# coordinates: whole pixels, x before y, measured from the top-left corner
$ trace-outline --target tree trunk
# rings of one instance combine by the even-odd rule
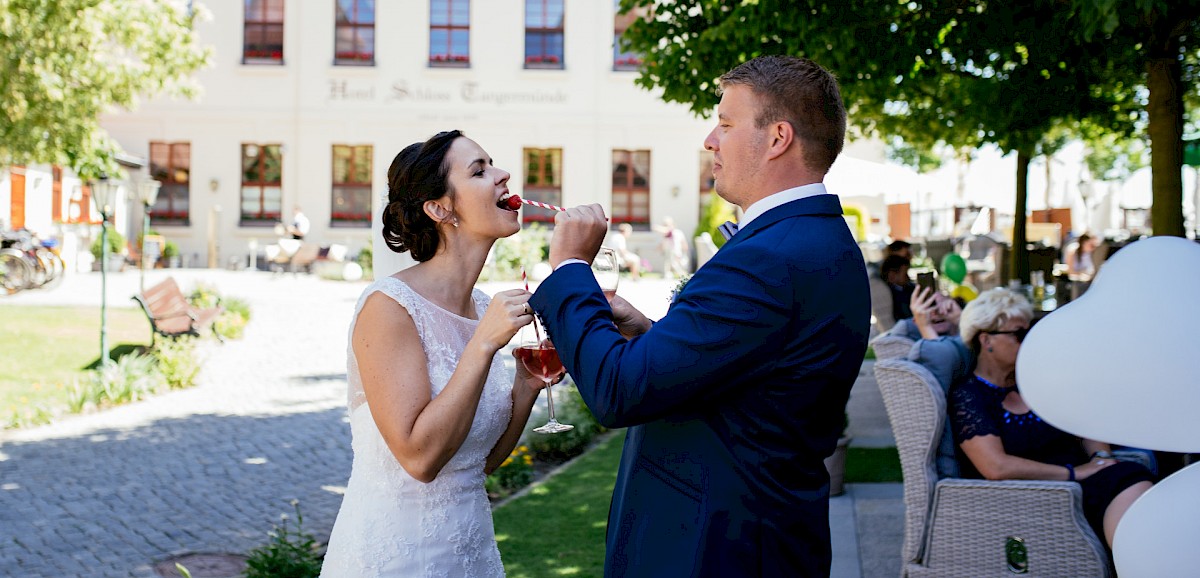
[[[1031,154],[1023,150],[1018,150],[1016,168],[1016,203],[1013,228],[1013,242],[1010,257],[1010,268],[1012,275],[1009,279],[1019,279],[1023,284],[1029,281],[1030,265],[1027,247],[1027,208],[1029,167],[1031,159]]]
[[[1151,210],[1151,224],[1154,235],[1184,236],[1182,167],[1183,147],[1183,91],[1181,87],[1181,67],[1176,53],[1169,48],[1163,57],[1153,57],[1147,60],[1147,82],[1149,93],[1147,109],[1149,122],[1148,131],[1151,143],[1151,158],[1153,202]],[[1177,48],[1176,43],[1171,41],[1170,46]]]

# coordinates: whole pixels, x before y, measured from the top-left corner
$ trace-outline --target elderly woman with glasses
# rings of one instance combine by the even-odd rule
[[[1152,486],[1152,473],[1140,464],[1115,461],[1108,444],[1080,438],[1057,429],[1040,418],[1023,401],[1015,380],[1016,361],[1022,341],[1029,329],[1033,311],[1028,301],[1018,293],[1000,288],[987,291],[966,306],[960,318],[960,336],[975,354],[977,361],[973,374],[955,384],[951,390],[948,409],[964,477],[983,477],[990,480],[1018,479],[1027,480],[1065,480],[1078,482],[1082,487],[1085,514],[1090,525],[1110,546],[1119,520],[1132,503]]]

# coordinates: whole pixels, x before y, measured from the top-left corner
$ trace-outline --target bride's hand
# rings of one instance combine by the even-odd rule
[[[514,396],[521,392],[530,393],[535,397],[539,391],[547,386],[541,378],[530,373],[521,360],[517,357],[516,364],[516,372],[514,384]],[[551,382],[558,385],[565,377],[565,372]],[[514,349],[513,356],[518,357]]]
[[[484,314],[476,330],[474,338],[480,339],[482,344],[494,351],[498,350],[508,344],[519,329],[533,321],[533,315],[527,304],[532,293],[519,289],[514,289],[499,292],[495,295]]]

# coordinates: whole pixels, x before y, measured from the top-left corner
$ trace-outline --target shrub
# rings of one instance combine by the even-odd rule
[[[221,302],[225,309],[214,323],[214,331],[224,338],[233,339],[239,339],[243,336],[244,330],[251,316],[249,304],[242,299],[230,297],[222,300]]]
[[[86,385],[88,393],[86,398],[97,407],[127,403],[144,399],[157,392],[165,382],[163,374],[159,372],[152,356],[136,353],[122,356],[114,362],[102,364],[94,374],[90,384]]]
[[[4,424],[4,428],[13,429],[42,425],[50,423],[53,417],[53,413],[45,405],[39,404],[22,404],[22,407],[10,407],[10,412]]]
[[[718,227],[727,221],[733,220],[735,216],[734,206],[721,198],[714,191],[709,196],[708,202],[704,206],[695,232],[693,237],[699,236],[703,232],[709,232],[714,244],[720,248],[725,242],[724,236],[720,234]]]
[[[314,537],[302,530],[302,515],[296,499],[291,501],[296,513],[295,531],[289,530],[288,514],[281,515],[281,525],[274,525],[274,530],[268,533],[270,540],[267,544],[251,551],[248,557],[246,570],[244,574],[245,578],[274,578],[278,577],[301,578],[316,578],[320,574],[322,561],[317,552],[318,547]]]
[[[202,283],[198,283],[188,296],[189,303],[198,308],[224,307],[225,311],[215,320],[213,330],[223,338],[240,339],[244,332],[244,328],[251,316],[250,307],[246,301],[235,297],[229,297],[223,298],[214,286]]]
[[[110,227],[106,234],[108,248],[107,251],[109,255],[121,255],[125,253],[125,245],[126,241],[123,235]],[[101,236],[97,235],[93,240],[90,251],[94,258],[99,261],[101,257]]]
[[[196,354],[195,338],[184,336],[173,339],[161,339],[157,341],[152,353],[157,362],[158,368],[168,386],[172,389],[179,389],[193,386],[201,368],[200,362]]]
[[[355,260],[362,269],[363,271],[364,279],[373,279],[373,247],[368,243],[364,248],[360,250]]]
[[[544,226],[535,223],[529,226],[516,235],[498,240],[493,247],[491,266],[484,269],[481,280],[503,280],[519,278],[522,267],[528,268],[548,258],[550,232]]]
[[[538,461],[552,462],[561,462],[580,454],[596,435],[606,430],[595,419],[587,408],[575,387],[564,380],[563,384],[554,386],[554,396],[556,415],[560,422],[576,426],[571,431],[555,434],[542,434],[531,431],[542,424],[532,419],[523,435],[531,452]]]
[[[222,304],[220,295],[215,286],[203,283],[197,283],[192,291],[188,294],[188,301],[194,307],[201,309],[215,307]]]
[[[503,497],[531,483],[534,475],[533,466],[533,459],[528,446],[522,445],[516,447],[496,471],[486,478],[485,487],[489,495],[497,497]]]
[[[225,339],[238,339],[242,338],[246,324],[246,320],[238,314],[227,311],[223,311],[214,322],[212,330]]]

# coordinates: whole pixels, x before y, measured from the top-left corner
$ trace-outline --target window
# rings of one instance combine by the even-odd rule
[[[373,65],[375,50],[375,0],[337,0],[335,10],[336,23],[335,34],[335,65]]]
[[[699,154],[699,172],[698,176],[699,206],[699,213],[702,217],[705,208],[714,193],[715,185],[715,180],[712,173],[714,165],[714,155],[712,151],[702,150]]]
[[[469,67],[469,34],[470,30],[469,7],[469,0],[430,0],[430,38],[429,65],[437,67]]]
[[[283,28],[284,0],[244,0],[244,31],[243,64],[283,64]]]
[[[562,149],[543,149],[527,148],[522,152],[525,163],[525,176],[522,197],[555,205],[561,205],[562,182],[561,178],[562,168]],[[553,223],[554,214],[547,210],[526,207],[523,211],[523,221],[527,223],[536,222]]]
[[[564,69],[564,11],[563,0],[525,0],[525,68]]]
[[[244,226],[272,226],[281,219],[281,180],[282,166],[281,145],[277,144],[260,145],[256,144],[242,144],[242,184],[241,191],[240,224]]]
[[[612,161],[612,215],[611,223],[614,227],[620,223],[628,222],[637,230],[648,230],[650,221],[650,151],[613,150]]]
[[[373,155],[373,145],[333,145],[333,169],[331,227],[346,227],[369,228],[371,224],[371,194]]]
[[[190,225],[189,202],[190,176],[190,143],[150,142],[150,176],[162,184],[155,202],[150,211],[151,225],[184,226]]]
[[[614,31],[613,54],[613,69],[617,71],[628,70],[636,70],[641,63],[641,58],[636,52],[623,50],[620,41],[621,37],[629,26],[636,20],[643,17],[645,9],[641,7],[636,8],[625,14],[620,13],[620,0],[614,0]]]

